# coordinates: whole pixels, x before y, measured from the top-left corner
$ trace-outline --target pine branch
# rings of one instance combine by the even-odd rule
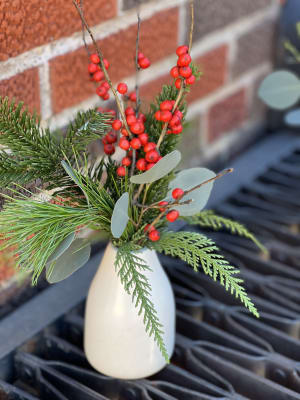
[[[211,228],[215,230],[226,229],[233,234],[250,239],[264,252],[266,253],[268,252],[264,245],[250,232],[248,230],[245,226],[240,223],[224,217],[217,215],[211,210],[205,210],[196,215],[189,217],[182,217],[188,224],[193,225],[198,225],[205,228]]]
[[[213,278],[216,281],[219,277],[219,282],[237,298],[244,304],[246,308],[257,317],[259,317],[259,313],[251,300],[248,296],[242,284],[243,280],[234,276],[240,272],[228,262],[221,254],[217,253],[219,249],[212,240],[203,235],[192,232],[168,232],[162,235],[159,241],[148,244],[150,248],[174,257],[178,257],[192,266],[195,271],[197,271],[200,263],[205,273]]]
[[[22,111],[23,103],[15,104],[14,101],[9,102],[8,98],[0,98],[0,144],[4,146],[10,153],[1,151],[1,156],[2,166],[0,166],[0,187],[5,187],[11,183],[24,184],[34,180],[39,179],[44,183],[49,184],[52,188],[66,185],[66,175],[60,163],[62,159],[66,156],[72,159],[74,151],[81,152],[91,141],[101,137],[111,128],[109,121],[110,116],[106,114],[100,114],[95,111],[91,110],[84,113],[79,113],[74,123],[70,125],[66,138],[60,141],[47,129],[42,129],[39,124],[39,121],[36,115],[31,116],[26,110]]]
[[[16,264],[21,270],[32,272],[32,280],[34,285],[43,270],[49,257],[57,247],[68,235],[77,230],[79,226],[95,226],[101,230],[101,224],[98,210],[93,208],[64,206],[21,197],[12,199],[6,196],[8,200],[0,214],[0,235],[6,239],[3,243],[0,250],[11,247],[15,248]]]
[[[163,332],[161,323],[159,321],[154,305],[150,299],[151,293],[151,287],[143,272],[150,269],[141,258],[134,254],[133,247],[128,244],[119,248],[116,257],[115,266],[124,288],[128,294],[132,296],[132,300],[136,307],[139,307],[138,315],[144,314],[143,320],[145,325],[146,331],[150,337],[154,334],[154,340],[157,344],[163,356],[167,362],[169,362],[169,358],[163,339]]]

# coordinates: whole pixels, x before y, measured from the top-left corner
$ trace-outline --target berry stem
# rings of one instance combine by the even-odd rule
[[[189,36],[189,53],[191,52],[193,39],[194,21],[194,0],[190,0],[190,6],[191,24]]]
[[[85,32],[85,25],[83,21],[82,22],[82,37],[84,44],[85,48],[89,58],[90,58],[91,53],[90,52],[86,41]],[[84,8],[83,0],[80,0],[80,8],[83,14],[83,6]]]
[[[102,52],[98,46],[93,34],[89,26],[86,21],[84,16],[82,10],[75,0],[73,0],[73,3],[77,10],[81,19],[89,34],[94,45],[100,60],[101,67],[104,74],[105,78],[109,85],[112,91],[116,101],[117,106],[123,121],[125,127],[129,135],[129,137],[133,137],[127,123],[124,111],[116,91],[112,84],[112,82],[107,71],[105,67],[104,60],[104,58]]]
[[[141,20],[140,15],[140,2],[138,2],[137,15],[137,28],[136,47],[135,61],[136,71],[136,86],[135,84],[136,96],[137,100],[136,101],[136,116],[138,116],[141,103],[139,89],[139,74],[140,68],[138,62],[139,45],[140,37]]]

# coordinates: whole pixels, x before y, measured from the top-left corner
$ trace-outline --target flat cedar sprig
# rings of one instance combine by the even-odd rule
[[[234,295],[257,317],[258,312],[242,286],[242,280],[236,276],[239,271],[225,260],[214,243],[203,235],[189,232],[170,232],[167,224],[181,218],[189,223],[214,229],[228,228],[232,233],[247,237],[263,248],[256,238],[241,225],[209,212],[201,211],[207,200],[203,202],[202,197],[208,199],[214,181],[231,169],[216,175],[211,171],[202,168],[174,173],[181,157],[180,152],[176,149],[183,130],[187,108],[185,97],[194,83],[201,75],[190,55],[192,43],[194,19],[194,4],[190,0],[191,26],[188,45],[179,46],[176,51],[178,57],[177,64],[169,71],[174,80],[173,85],[164,85],[149,109],[142,112],[138,84],[140,70],[150,67],[150,60],[140,50],[140,18],[139,13],[135,57],[137,79],[135,92],[129,93],[125,82],[119,82],[115,87],[109,77],[109,61],[105,59],[84,16],[82,4],[73,0],[84,27],[88,32],[95,49],[91,54],[83,33],[84,40],[90,61],[88,71],[97,86],[96,92],[104,101],[109,99],[111,89],[119,112],[99,108],[79,113],[64,135],[58,138],[47,129],[41,129],[37,115],[31,116],[23,107],[23,103],[17,104],[6,99],[0,99],[0,144],[5,146],[0,152],[0,187],[5,188],[9,185],[17,185],[12,196],[5,196],[5,204],[0,216],[0,234],[5,240],[1,248],[15,248],[16,265],[23,270],[31,272],[33,284],[46,268],[47,278],[51,283],[51,276],[65,278],[63,256],[71,256],[73,272],[82,266],[76,259],[76,255],[83,254],[77,232],[85,228],[102,231],[108,234],[114,246],[118,248],[115,266],[125,290],[132,296],[132,300],[143,316],[146,330],[153,337],[166,361],[170,361],[163,340],[163,330],[150,297],[151,288],[144,272],[152,266],[147,266],[135,252],[144,248],[152,249],[180,258],[192,266],[196,272],[201,266],[206,274],[217,280]],[[26,184],[41,181],[48,198],[43,200],[38,196],[20,196]],[[105,155],[98,163],[89,156],[87,146],[97,139],[102,140]],[[112,157],[117,145],[127,153],[121,160]],[[186,173],[193,184],[185,186]],[[70,254],[72,246],[79,250]],[[171,186],[177,181],[181,184],[177,187]],[[193,206],[192,216],[189,209]]]

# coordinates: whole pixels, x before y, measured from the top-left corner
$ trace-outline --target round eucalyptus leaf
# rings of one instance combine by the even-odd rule
[[[90,244],[86,245],[86,240],[82,239],[76,239],[62,255],[53,262],[46,267],[46,276],[49,283],[56,283],[65,279],[71,275],[83,266],[84,266],[89,259],[91,250]]]
[[[214,172],[205,168],[201,168],[197,167],[184,170],[178,173],[175,179],[170,182],[169,187],[168,200],[170,201],[172,197],[172,191],[176,188],[181,188],[184,190],[188,190],[216,176]],[[213,187],[214,182],[210,182],[205,184],[199,188],[184,196],[180,201],[193,200],[190,204],[180,206],[176,206],[173,208],[179,211],[180,215],[185,216],[191,216],[195,214],[200,212],[206,205]]]
[[[300,96],[300,82],[297,76],[293,73],[285,70],[281,70],[272,73],[263,80],[260,86],[258,93],[259,97],[269,106],[276,109],[282,110],[287,108],[291,106],[297,102]]]
[[[296,109],[287,113],[284,118],[286,123],[291,126],[300,126],[300,108]]]
[[[131,182],[135,184],[146,184],[151,183],[160,179],[170,173],[179,163],[181,159],[181,153],[177,150],[175,150],[165,156],[159,161],[149,170],[141,174],[132,176],[130,179]]]
[[[116,238],[120,238],[124,231],[127,225],[129,219],[128,212],[129,200],[129,196],[128,192],[126,192],[122,194],[122,195],[117,201],[114,208],[111,220],[111,229],[112,235]]]
[[[47,264],[51,263],[61,256],[70,246],[74,240],[75,238],[75,232],[74,232],[69,235],[61,242],[48,259],[47,262]]]

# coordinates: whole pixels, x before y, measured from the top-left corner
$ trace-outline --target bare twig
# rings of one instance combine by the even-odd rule
[[[193,36],[194,24],[194,0],[190,0],[190,1],[191,23],[189,37],[189,52],[191,51],[192,45]],[[181,100],[184,93],[185,86],[184,81],[182,78],[181,86],[174,105],[173,108],[172,112],[174,112]],[[163,126],[163,128],[161,134],[157,143],[157,148],[158,150],[166,134],[168,126],[168,125],[167,121]]]
[[[140,37],[141,20],[140,15],[140,5],[138,2],[137,17],[137,28],[136,47],[135,61],[136,71],[136,83],[135,88],[137,101],[136,99],[136,117],[138,114],[140,109],[141,103],[139,89],[139,74],[140,68],[138,62],[139,45]]]
[[[76,0],[73,0],[73,4],[74,4],[79,14],[81,19],[89,34],[94,45],[98,55],[100,59],[100,64],[104,74],[105,78],[109,85],[112,91],[115,98],[118,109],[122,118],[123,123],[130,137],[132,137],[132,135],[127,123],[125,114],[121,103],[117,93],[115,89],[112,84],[111,80],[107,71],[104,64],[104,58],[102,52],[99,47],[89,26],[86,21],[81,9]]]
[[[85,32],[85,26],[83,20],[82,23],[82,37],[86,51],[88,55],[89,58],[91,54],[86,41]],[[83,15],[84,13],[83,9],[84,5],[84,0],[80,0],[80,8]]]
[[[233,168],[229,168],[221,172],[214,177],[209,179],[194,187],[190,189],[185,191],[181,197],[181,198],[197,189],[198,189],[204,185],[211,182],[216,180],[220,178],[226,174],[229,173],[233,172]]]

